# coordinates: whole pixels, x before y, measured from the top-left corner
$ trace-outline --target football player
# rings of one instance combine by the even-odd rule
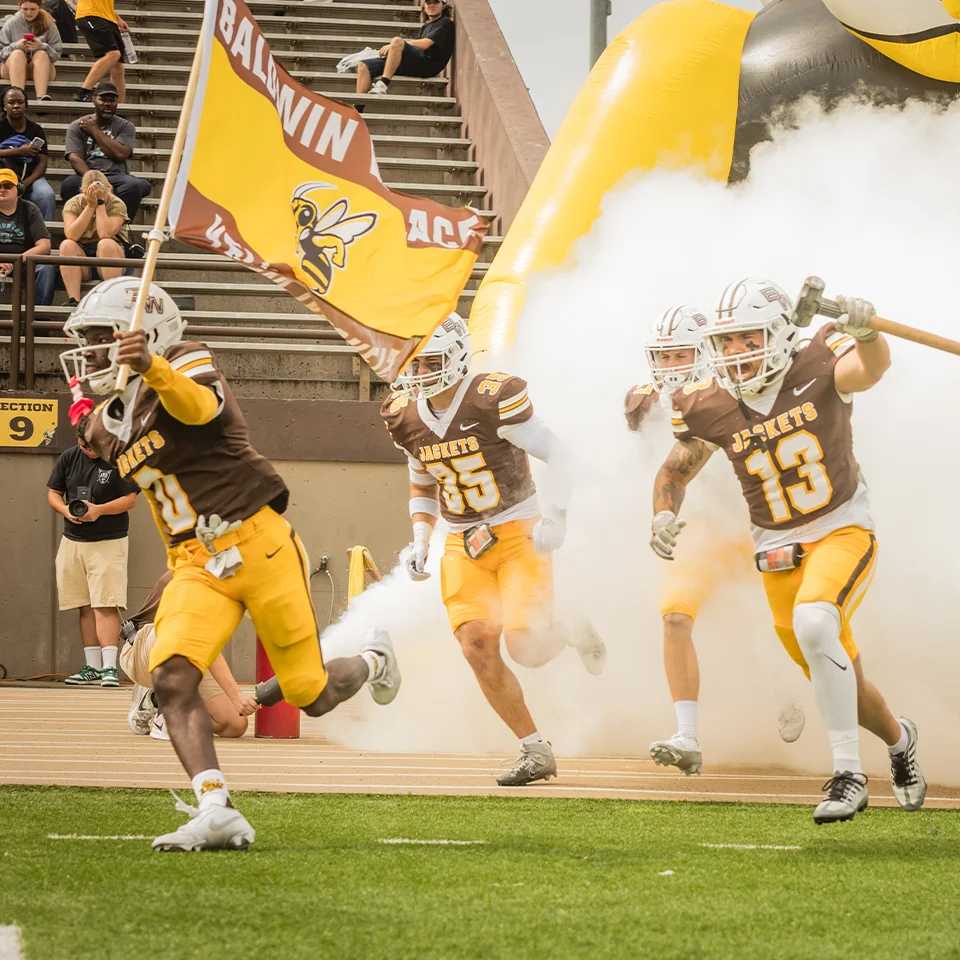
[[[677,441],[655,480],[652,548],[662,557],[671,557],[683,524],[677,517],[687,487],[716,449],[722,448],[735,470],[749,509],[757,562],[778,635],[787,651],[812,682],[815,698],[831,743],[834,774],[823,787],[827,795],[813,813],[816,824],[850,819],[867,806],[867,783],[859,757],[858,722],[888,744],[894,796],[906,811],[920,809],[927,788],[916,759],[917,729],[912,720],[894,718],[876,687],[866,679],[849,624],[874,575],[878,550],[865,482],[853,453],[851,421],[853,395],[875,386],[891,363],[887,341],[869,326],[875,310],[868,301],[837,296],[843,316],[821,327],[806,345],[800,342],[800,330],[791,321],[793,303],[781,288],[766,280],[747,279],[727,287],[705,331],[704,344],[714,378],[683,387],[674,393],[672,424]]]
[[[752,566],[752,551],[747,543],[714,541],[694,555],[682,555],[680,561],[669,568],[661,601],[664,647],[664,667],[677,718],[677,732],[667,740],[654,741],[649,748],[651,757],[658,765],[675,766],[686,775],[700,774],[702,764],[702,754],[697,732],[699,684],[699,665],[693,641],[693,625],[700,608],[713,593],[722,579],[739,575]],[[702,334],[708,322],[706,313],[688,305],[668,308],[655,324],[645,344],[645,351],[652,381],[632,387],[625,399],[625,415],[629,429],[639,432],[650,413],[671,410],[674,390],[710,377],[709,368],[703,355]],[[781,710],[779,728],[783,739],[791,743],[801,735],[805,720],[802,707],[790,703]]]
[[[575,647],[591,674],[601,672],[607,655],[603,643],[587,623],[568,627],[554,620],[551,552],[563,544],[572,470],[568,450],[548,426],[534,414],[525,380],[503,373],[469,373],[470,339],[466,324],[458,315],[451,313],[401,375],[394,391],[380,410],[393,441],[409,457],[411,514],[414,539],[405,562],[411,579],[425,580],[430,537],[440,515],[449,527],[441,564],[441,591],[451,627],[487,701],[520,741],[520,754],[512,770],[496,779],[501,786],[518,786],[557,775],[551,744],[543,739],[526,706],[520,684],[500,654],[501,633],[510,657],[521,666],[539,667],[555,657],[568,645]],[[528,455],[547,463],[550,505],[542,510],[530,470]]]
[[[134,682],[127,724],[134,733],[161,740],[170,740],[163,716],[158,710],[148,665],[151,651],[156,641],[156,633],[153,625],[164,589],[172,578],[172,572],[166,571],[157,582],[141,608],[128,622],[131,632],[128,643],[124,643],[119,658],[123,670]],[[214,735],[226,738],[242,737],[248,728],[248,717],[254,713],[259,705],[255,697],[244,693],[237,683],[224,657],[220,653],[200,682],[198,692],[211,718]]]
[[[197,795],[198,808],[187,808],[191,821],[152,842],[156,850],[244,849],[254,840],[254,829],[233,806],[215,753],[211,720],[197,687],[248,610],[288,700],[313,717],[326,713],[369,682],[375,700],[385,704],[395,697],[400,678],[390,640],[382,632],[356,656],[323,663],[309,587],[309,561],[299,538],[283,516],[290,493],[274,467],[251,446],[245,419],[209,348],[200,342],[181,343],[185,323],[171,297],[159,285],[151,284],[140,331],[129,330],[140,283],[136,278],[111,278],[85,296],[65,325],[65,332],[80,345],[62,354],[65,375],[99,394],[111,394],[120,365],[128,363],[133,374],[123,394],[107,398],[91,413],[85,441],[143,489],[166,544],[172,579],[163,592],[154,624],[157,638],[148,659],[153,685],[171,740]]]

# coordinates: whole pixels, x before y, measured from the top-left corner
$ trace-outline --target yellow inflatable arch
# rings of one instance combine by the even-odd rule
[[[475,350],[497,350],[510,344],[525,297],[527,276],[536,271],[566,262],[577,239],[590,230],[606,192],[628,174],[656,168],[698,168],[711,178],[733,182],[748,175],[750,148],[767,137],[770,114],[810,93],[820,97],[828,108],[853,91],[882,103],[901,103],[916,97],[948,101],[960,95],[960,0],[770,0],[758,14],[708,0],[666,0],[645,13],[614,39],[591,73],[570,110],[476,298],[470,320]]]

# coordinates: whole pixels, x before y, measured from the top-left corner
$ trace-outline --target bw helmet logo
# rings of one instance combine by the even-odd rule
[[[321,182],[308,182],[299,185],[294,192],[291,203],[296,225],[296,254],[301,268],[313,282],[312,288],[320,295],[326,295],[332,286],[334,268],[343,269],[346,265],[347,246],[373,229],[377,221],[377,214],[369,213],[347,216],[350,208],[346,199],[338,200],[321,213],[319,200],[320,192],[329,189],[337,189],[334,185]]]
[[[165,308],[164,302],[162,298],[157,296],[148,294],[144,304],[144,312],[148,314],[162,314]],[[136,303],[139,295],[139,289],[129,291],[126,298],[125,305],[126,309],[132,309]]]

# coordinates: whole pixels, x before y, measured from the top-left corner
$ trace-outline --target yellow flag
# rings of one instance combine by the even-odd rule
[[[196,97],[189,117],[185,147],[169,211],[173,236],[208,251],[224,254],[273,279],[311,310],[325,317],[383,378],[391,382],[421,343],[455,309],[490,224],[470,208],[454,208],[387,189],[381,181],[368,129],[357,111],[300,86],[274,59],[259,27],[243,0],[206,0],[201,34],[202,56]]]

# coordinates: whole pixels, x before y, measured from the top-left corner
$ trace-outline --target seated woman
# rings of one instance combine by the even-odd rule
[[[455,40],[455,27],[451,17],[451,5],[444,0],[421,0],[421,25],[418,39],[408,41],[396,36],[379,50],[380,57],[361,61],[358,66],[357,93],[385,94],[394,75],[424,78],[436,77],[443,71],[452,56]]]
[[[129,219],[125,205],[113,192],[112,187],[104,174],[97,170],[89,170],[82,176],[81,193],[68,200],[63,209],[64,239],[58,248],[62,257],[82,257],[125,258],[125,247],[129,242]],[[92,272],[104,280],[120,276],[123,268],[115,267],[92,268],[62,265],[60,271],[68,297],[65,305],[74,306],[79,302],[82,282],[90,278]]]
[[[15,171],[20,179],[22,197],[37,205],[45,221],[53,221],[55,214],[55,197],[54,190],[45,177],[48,161],[48,139],[44,128],[26,116],[28,100],[22,87],[8,86],[0,93],[0,165]]]
[[[54,19],[42,6],[42,0],[19,0],[19,12],[7,19],[0,30],[0,77],[7,80],[15,87],[25,88],[28,72],[32,77],[38,101],[49,101],[48,84],[56,75],[55,64],[62,56],[62,40]]]

